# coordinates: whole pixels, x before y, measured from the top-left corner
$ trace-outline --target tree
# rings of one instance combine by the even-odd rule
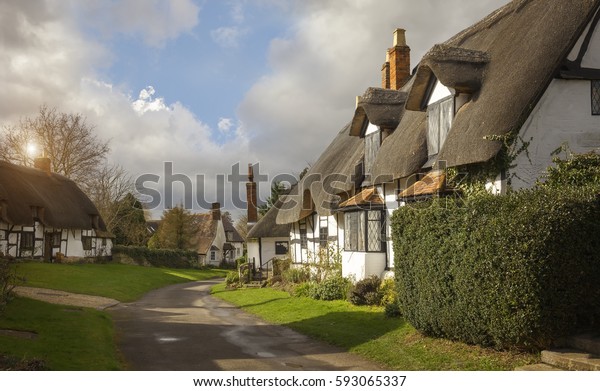
[[[101,141],[94,133],[94,127],[88,124],[82,114],[71,114],[58,112],[42,105],[36,118],[22,118],[17,126],[4,126],[4,132],[0,136],[0,159],[17,164],[29,166],[33,166],[33,159],[43,154],[51,160],[51,167],[53,172],[61,174],[73,180],[85,191],[89,189],[90,183],[99,170],[105,165],[107,155],[110,149],[107,142]],[[33,144],[37,145],[38,156],[34,156],[27,147]]]
[[[280,182],[274,182],[271,187],[271,195],[267,198],[267,203],[260,206],[258,208],[259,213],[261,217],[265,215],[270,209],[276,203],[280,196],[286,193],[288,189],[286,187],[284,183]]]
[[[146,246],[150,235],[147,229],[143,206],[139,200],[132,194],[128,193],[124,198],[118,201],[114,202],[114,208],[115,214],[112,227],[110,231],[115,235],[116,243],[120,245],[133,246]]]
[[[164,211],[162,217],[158,230],[153,238],[154,246],[160,248],[183,249],[191,249],[194,245],[195,240],[198,233],[199,222],[197,216],[192,213],[181,205],[175,207]]]

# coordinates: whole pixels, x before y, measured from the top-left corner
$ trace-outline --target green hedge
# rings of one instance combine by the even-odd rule
[[[137,263],[141,265],[148,264],[157,267],[188,268],[194,268],[199,266],[197,253],[193,251],[180,250],[176,249],[151,249],[146,247],[126,246],[113,246],[112,251],[113,257],[117,257],[122,254],[131,258]]]
[[[394,213],[392,224],[398,297],[402,313],[411,324],[425,334],[500,348],[538,349],[547,347],[557,338],[600,323],[600,204],[597,191],[541,189],[513,192],[506,196],[484,196],[471,199],[467,202],[436,200],[424,205],[400,208]]]

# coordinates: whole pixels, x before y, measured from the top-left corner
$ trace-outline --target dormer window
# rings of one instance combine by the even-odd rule
[[[427,108],[428,128],[427,138],[428,152],[429,157],[436,156],[440,151],[445,141],[452,124],[455,113],[455,95],[452,90],[443,85],[440,81],[435,80],[432,86]]]
[[[375,125],[369,123],[366,127],[364,136],[365,144],[364,167],[364,171],[367,177],[367,180],[370,180],[371,176],[371,170],[374,162],[377,155],[378,150],[381,144],[381,132],[379,128]]]

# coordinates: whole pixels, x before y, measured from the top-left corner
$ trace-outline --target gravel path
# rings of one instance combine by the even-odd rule
[[[114,306],[120,303],[119,301],[112,299],[103,297],[78,294],[56,290],[32,287],[16,286],[14,292],[19,296],[26,297],[54,304],[93,308],[101,310]]]

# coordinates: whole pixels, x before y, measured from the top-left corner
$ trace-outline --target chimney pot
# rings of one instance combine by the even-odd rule
[[[254,181],[253,168],[252,164],[248,164],[248,182],[246,183],[247,197],[247,220],[249,228],[258,221],[257,204],[257,193],[256,184]]]
[[[394,46],[406,46],[406,39],[405,34],[406,30],[401,28],[397,28],[394,32],[393,37],[393,42]]]
[[[51,173],[51,162],[50,158],[44,157],[39,157],[34,159],[34,168],[35,168],[39,169],[48,173]]]

